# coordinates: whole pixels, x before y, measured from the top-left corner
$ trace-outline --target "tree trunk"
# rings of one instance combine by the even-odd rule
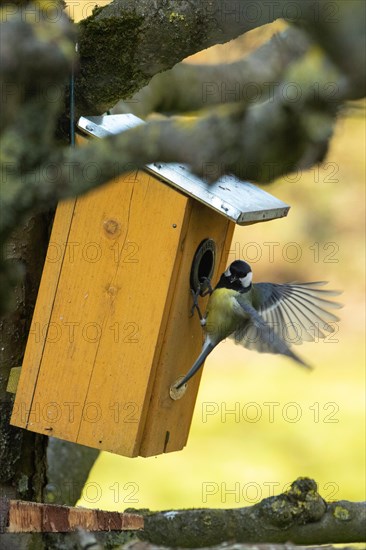
[[[0,342],[1,362],[0,385],[0,497],[41,502],[45,500],[55,503],[73,505],[79,498],[91,467],[98,455],[98,451],[51,438],[47,449],[48,438],[44,436],[14,427],[9,424],[13,405],[13,395],[6,390],[11,368],[21,366],[39,286],[48,243],[48,235],[49,217],[40,215],[31,218],[13,234],[6,246],[5,255],[8,260],[21,263],[25,273],[23,284],[18,284],[12,297],[14,307],[13,312],[0,320]],[[57,548],[62,537],[68,539],[62,543],[64,548],[75,546],[72,538],[55,535],[27,534],[1,534],[0,539],[0,548],[29,549]]]
[[[0,402],[1,411],[0,420],[0,497],[40,501],[46,477],[46,437],[13,427],[9,423],[14,397],[6,389],[11,369],[21,365],[41,275],[45,255],[47,239],[47,224],[44,216],[38,216],[29,219],[26,224],[15,231],[7,244],[5,254],[10,261],[20,261],[24,267],[25,275],[23,284],[17,284],[12,299],[15,306],[12,312],[0,320],[1,349]],[[37,543],[37,548],[42,548],[40,537],[36,535],[19,536],[15,535],[1,535],[0,544],[7,548],[27,548]]]

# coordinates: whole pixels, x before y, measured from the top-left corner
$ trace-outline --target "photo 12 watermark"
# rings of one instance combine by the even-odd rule
[[[236,259],[240,259],[252,264],[262,261],[269,263],[284,261],[292,264],[304,261],[315,263],[336,264],[340,263],[340,247],[337,242],[331,241],[323,243],[317,242],[311,242],[305,246],[299,242],[293,241],[282,242],[276,241],[250,241],[245,243],[238,241],[234,241],[226,251],[228,255],[228,263]]]
[[[34,343],[38,344],[42,342],[46,342],[52,344],[62,341],[66,343],[71,344],[81,340],[91,344],[98,344],[104,335],[112,336],[111,342],[117,344],[136,344],[140,342],[142,334],[141,327],[136,321],[123,321],[104,324],[100,322],[92,322],[94,321],[85,322],[66,320],[54,321],[43,323],[34,320],[29,331],[28,338],[33,340]]]
[[[285,0],[287,1],[271,0],[204,0],[201,3],[207,17],[214,18],[219,22],[226,25],[233,24],[241,24],[251,28],[275,21],[277,19],[284,19],[288,21],[299,21],[305,19],[310,23],[323,23],[327,24],[336,23],[340,20],[339,6],[337,2],[324,0],[320,2],[315,1]]]
[[[277,481],[265,481],[261,483],[254,481],[246,481],[239,480],[237,481],[204,481],[201,486],[201,495],[202,503],[206,504],[215,500],[225,504],[254,504],[262,500],[285,492],[290,489],[292,483],[287,483],[284,485]],[[338,483],[331,481],[327,481],[320,486],[320,490],[322,497],[328,501],[335,500],[340,488]]]
[[[292,104],[303,101],[305,96],[309,99],[309,95],[315,101],[322,99],[326,101],[338,101],[339,87],[337,82],[308,82],[304,90],[298,82],[287,82],[275,81],[265,82],[260,84],[256,82],[244,82],[231,79],[230,80],[208,81],[202,83],[201,92],[203,106],[204,104],[235,102],[243,101],[250,104],[265,100],[272,103],[276,100],[282,100]]]
[[[46,423],[50,425],[49,431],[53,431],[58,423],[79,425],[81,423],[97,424],[103,422],[112,422],[116,424],[136,424],[140,421],[141,413],[141,408],[139,404],[133,401],[125,402],[116,401],[108,403],[93,401],[64,401],[60,402],[56,401],[43,402],[33,401],[30,407],[25,402],[19,402],[14,405],[13,414],[16,415],[21,423],[37,424]]]
[[[83,485],[74,480],[70,481],[66,480],[61,483],[48,483],[45,488],[45,500],[47,503],[60,502],[75,502],[80,498],[86,503],[95,505],[102,500],[110,501],[116,504],[136,504],[140,502],[138,496],[140,489],[139,483],[132,481],[128,481],[124,483],[116,481],[109,485],[102,485],[94,481],[88,481]]]
[[[296,168],[291,164],[287,164],[276,162],[265,162],[258,164],[249,160],[244,163],[235,162],[235,175],[238,179],[238,184],[247,181],[249,172],[251,181],[257,181],[261,182],[265,181],[270,182],[277,178],[280,172],[283,181],[293,184],[299,183],[303,178],[312,179],[314,183],[327,184],[339,183],[340,179],[340,166],[334,161],[325,162],[321,164],[317,164],[305,170],[300,168]],[[225,163],[221,162],[206,161],[202,163],[200,172],[203,179],[210,181],[215,181],[220,179],[220,184],[224,185],[228,177],[232,183],[232,175],[227,174],[228,169]]]
[[[335,402],[331,401],[325,403],[315,402],[307,404],[291,401],[284,403],[277,401],[270,401],[260,402],[252,401],[243,403],[238,401],[234,402],[224,402],[206,401],[201,403],[201,419],[202,423],[216,422],[225,423],[252,423],[264,422],[268,423],[283,422],[294,424],[302,421],[306,422],[334,424],[339,423],[340,419],[339,415],[340,409],[339,405]]]

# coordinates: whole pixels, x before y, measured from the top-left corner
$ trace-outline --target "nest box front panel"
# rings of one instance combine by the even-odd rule
[[[216,257],[212,279],[215,283],[226,266],[235,224],[229,221],[219,214],[195,200],[190,199],[191,207],[186,235],[182,241],[182,258],[170,307],[169,318],[159,359],[159,366],[156,372],[154,384],[140,450],[141,456],[149,456],[182,449],[186,445],[188,437],[202,373],[202,369],[191,379],[183,396],[177,400],[173,400],[170,395],[170,387],[179,377],[185,375],[201,351],[203,334],[197,313],[191,316],[192,300],[189,284],[192,262],[198,247],[208,237],[214,241],[216,248]],[[204,310],[208,301],[208,297],[200,300],[200,305]]]
[[[130,456],[137,454],[147,411],[155,352],[164,333],[162,325],[166,303],[186,218],[187,198],[141,171],[134,177],[127,175],[65,207],[71,223],[66,234],[56,224],[63,221],[57,217],[51,239],[49,252],[57,248],[64,249],[58,263],[50,263],[44,271],[14,407],[12,423],[31,430]],[[37,326],[41,326],[41,338],[33,338]],[[54,289],[55,295],[50,297],[50,286]]]

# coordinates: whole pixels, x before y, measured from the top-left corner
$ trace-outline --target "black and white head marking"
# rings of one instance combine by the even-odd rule
[[[230,264],[230,265],[221,277],[219,282],[216,288],[229,288],[241,292],[245,292],[251,288],[252,278],[252,271],[250,266],[245,262],[241,260],[236,260]]]

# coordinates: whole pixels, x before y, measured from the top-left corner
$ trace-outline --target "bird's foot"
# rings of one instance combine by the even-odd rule
[[[196,309],[200,319],[201,325],[203,326],[207,323],[201,312],[200,308],[198,304],[198,296],[204,297],[210,294],[212,294],[213,290],[210,281],[210,279],[206,277],[202,277],[198,289],[194,291],[191,287],[191,292],[193,300],[193,304],[191,309],[190,316],[191,318],[194,314],[194,310]]]
[[[201,280],[200,287],[199,291],[201,296],[204,297],[207,295],[211,295],[213,291],[213,288],[212,288],[210,279],[207,277],[202,277]]]
[[[196,309],[202,324],[202,322],[203,317],[200,308],[198,304],[198,297],[200,294],[200,289],[199,287],[197,291],[193,291],[195,290],[191,289],[191,292],[193,300],[193,304],[190,313],[190,317],[193,317],[194,313],[194,312]]]

